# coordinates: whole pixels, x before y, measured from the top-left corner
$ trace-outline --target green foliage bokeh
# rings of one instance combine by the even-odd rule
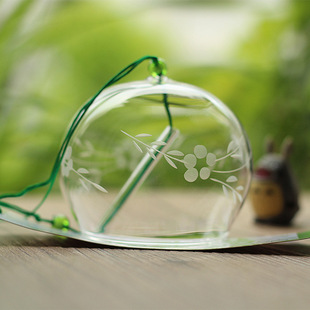
[[[27,16],[39,1],[26,0],[21,3],[1,26],[0,31],[0,93],[2,99],[0,105],[0,185],[1,191],[21,188],[28,184],[46,179],[50,171],[59,146],[69,123],[80,106],[117,72],[129,63],[145,54],[161,54],[164,49],[160,43],[160,37],[155,34],[150,36],[145,29],[138,28],[132,19],[123,19],[108,11],[100,2],[90,1],[63,1],[46,8],[38,23],[27,29],[24,25]],[[145,75],[138,71],[135,76],[138,78]]]

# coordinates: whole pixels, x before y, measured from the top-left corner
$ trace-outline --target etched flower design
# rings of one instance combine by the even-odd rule
[[[205,146],[201,145],[196,145],[194,148],[194,154],[189,154],[185,155],[184,159],[184,165],[187,169],[185,173],[184,172],[184,177],[187,182],[192,182],[196,181],[199,177],[203,180],[207,180],[210,176],[212,169],[214,166],[216,162],[216,156],[214,153],[208,152]],[[197,161],[199,159],[204,159],[207,166],[203,167],[198,171],[196,167]]]
[[[238,177],[232,174],[244,169],[249,163],[249,161],[245,162],[243,158],[239,142],[235,140],[230,141],[227,147],[225,155],[220,156],[208,151],[204,145],[195,145],[193,153],[185,155],[179,150],[174,150],[166,152],[163,150],[156,149],[155,146],[166,146],[168,143],[161,141],[154,141],[149,145],[140,140],[141,137],[150,137],[151,135],[143,133],[133,136],[124,131],[121,131],[130,138],[135,147],[139,152],[144,153],[143,148],[145,152],[155,160],[158,160],[156,154],[161,154],[169,165],[176,169],[178,168],[174,161],[183,163],[186,169],[187,169],[184,174],[184,178],[187,182],[191,183],[195,182],[199,177],[202,180],[209,180],[221,185],[224,195],[229,198],[232,197],[234,202],[242,202],[242,195],[239,193],[244,191],[244,187],[240,185]],[[244,163],[240,166],[231,170],[221,170],[223,163],[230,158],[238,162],[242,162]],[[204,166],[198,170],[196,167],[198,161],[204,161]],[[224,175],[226,178],[217,178],[212,175]]]
[[[72,155],[72,147],[68,146],[65,152],[61,165],[61,172],[62,176],[67,177],[69,177],[71,171],[73,172],[80,177],[79,180],[82,186],[88,191],[89,191],[89,185],[93,186],[94,187],[100,191],[108,194],[107,190],[100,185],[92,181],[85,177],[85,175],[89,174],[88,170],[84,168],[80,168],[76,170],[74,169],[73,165],[73,161],[71,157]]]
[[[238,145],[235,141],[231,141],[228,145],[226,155],[218,158],[214,153],[208,152],[205,146],[201,145],[196,145],[194,148],[194,153],[185,155],[184,160],[184,165],[187,169],[184,174],[184,178],[186,181],[191,183],[196,181],[200,176],[200,179],[205,180],[210,179],[210,181],[217,183],[222,185],[223,192],[226,197],[230,197],[232,194],[233,201],[236,202],[237,200],[242,201],[242,197],[240,193],[238,193],[244,191],[244,187],[241,185],[232,186],[233,183],[238,184],[238,179],[236,176],[232,175],[225,177],[225,180],[221,180],[217,178],[211,177],[211,173],[214,174],[230,174],[238,171],[244,168],[244,165],[233,170],[227,171],[219,170],[215,170],[215,166],[217,162],[222,162],[226,159],[230,157],[231,158],[240,160],[241,156],[237,153],[239,149]],[[206,166],[202,167],[199,171],[196,167],[198,160],[205,160]]]

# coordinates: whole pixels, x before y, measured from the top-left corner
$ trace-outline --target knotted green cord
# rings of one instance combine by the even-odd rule
[[[152,62],[150,67],[153,76],[159,76],[159,82],[161,82],[161,76],[166,74],[166,68],[164,62],[160,60],[155,56],[144,56],[126,67],[113,77],[81,108],[72,122],[58,153],[53,167],[50,176],[46,181],[34,184],[29,186],[17,193],[0,195],[0,206],[2,206],[23,214],[26,216],[33,216],[38,221],[47,222],[53,224],[54,220],[45,219],[41,218],[36,212],[42,205],[48,196],[52,189],[56,179],[63,158],[69,143],[76,129],[90,107],[101,92],[106,88],[121,80],[139,65],[146,60],[151,60]],[[49,185],[46,193],[38,205],[31,211],[24,210],[22,208],[10,203],[2,201],[2,199],[20,197],[33,190],[43,187]],[[166,111],[168,116],[169,124],[172,128],[172,120],[167,101],[167,95],[164,95],[164,102]]]

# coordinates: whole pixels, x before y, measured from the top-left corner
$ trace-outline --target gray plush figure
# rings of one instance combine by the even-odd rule
[[[256,216],[256,222],[277,225],[289,225],[291,221],[299,209],[298,194],[298,190],[288,160],[292,150],[293,142],[291,138],[286,138],[282,145],[282,150],[281,154],[275,153],[275,149],[273,140],[269,139],[266,144],[266,153],[258,162],[251,187],[250,197]]]

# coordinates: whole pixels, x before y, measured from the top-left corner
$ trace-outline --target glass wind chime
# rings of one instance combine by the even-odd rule
[[[74,118],[63,142],[48,180],[28,187],[19,193],[0,195],[1,219],[33,229],[101,244],[128,247],[174,249],[207,249],[249,245],[277,241],[292,240],[294,236],[288,235],[271,238],[228,238],[228,232],[244,201],[250,185],[251,175],[251,152],[247,138],[236,116],[215,96],[197,87],[167,79],[165,62],[154,56],[145,56],[129,65],[104,85],[100,91],[81,108]],[[64,209],[62,215],[45,216],[42,207],[54,184],[58,174],[60,179],[62,191],[70,208]],[[39,187],[47,187],[46,194],[38,205],[26,209],[13,204],[10,198],[17,198]],[[146,60],[150,60],[150,76],[145,80],[113,85]]]

